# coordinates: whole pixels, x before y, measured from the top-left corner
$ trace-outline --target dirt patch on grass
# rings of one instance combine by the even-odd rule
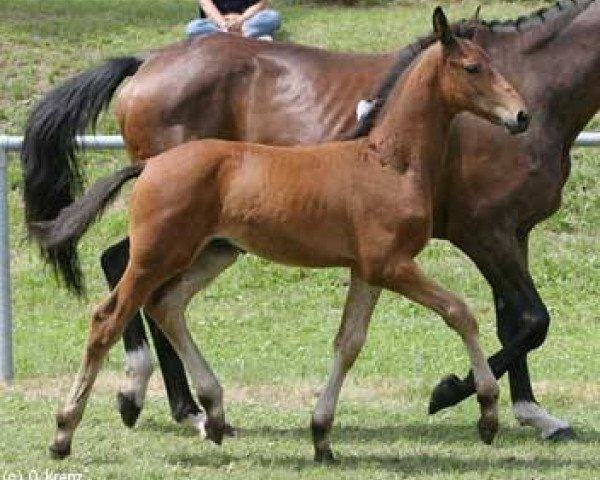
[[[301,380],[295,382],[263,383],[252,384],[224,383],[226,402],[267,405],[277,408],[288,409],[309,408],[313,406],[322,386],[319,381]],[[432,386],[426,382],[417,380],[406,382],[389,379],[351,379],[344,386],[342,393],[342,400],[367,404],[371,403],[398,407],[409,404],[416,397],[423,397],[427,398]],[[70,387],[75,375],[63,375],[54,377],[39,377],[20,380],[9,386],[0,386],[0,395],[11,394],[18,394],[29,400],[44,399],[59,399],[64,398]],[[571,402],[587,404],[595,403],[600,396],[600,383],[590,383],[542,381],[534,383],[534,389],[542,401],[545,396],[552,396],[567,399]],[[94,395],[114,397],[123,381],[123,376],[115,371],[100,374],[94,386]],[[163,398],[167,396],[160,375],[153,375],[148,388],[148,398]]]
[[[277,408],[295,408],[313,406],[322,386],[316,381],[301,380],[293,383],[255,384],[224,383],[226,401],[231,402],[249,404],[268,404]],[[54,377],[38,377],[19,380],[12,385],[0,387],[0,394],[16,393],[29,400],[42,399],[61,399],[68,391],[76,375],[63,375]],[[344,386],[343,397],[347,400],[370,402],[397,399],[405,396],[414,386],[386,380],[380,381],[350,381]],[[113,371],[100,374],[94,386],[94,395],[113,396],[122,384],[124,376]],[[160,375],[153,375],[148,386],[148,398],[161,398],[166,396],[163,382]]]

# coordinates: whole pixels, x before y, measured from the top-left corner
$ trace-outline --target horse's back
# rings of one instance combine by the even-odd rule
[[[355,122],[354,111],[357,101],[368,96],[386,73],[394,55],[375,55],[335,53],[315,48],[283,43],[258,41],[233,35],[220,34],[180,42],[169,46],[151,56],[120,92],[116,113],[132,159],[144,159],[190,139],[211,137],[283,145],[314,143],[331,138],[350,129]]]

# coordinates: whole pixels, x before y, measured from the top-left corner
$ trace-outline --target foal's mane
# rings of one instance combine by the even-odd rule
[[[532,30],[567,13],[580,13],[597,0],[560,0],[555,5],[539,9],[528,15],[521,16],[515,19],[486,21],[480,20],[461,20],[451,25],[452,33],[461,38],[471,39],[478,28],[484,28],[491,32],[500,34],[517,32],[522,33]],[[367,114],[360,119],[354,129],[341,139],[356,139],[368,135],[375,124],[394,86],[407,68],[419,54],[433,44],[438,39],[433,32],[428,35],[420,38],[400,51],[396,62],[391,68],[371,99],[372,107]]]
[[[399,79],[416,57],[430,46],[437,41],[437,36],[433,32],[425,36],[420,38],[401,50],[398,54],[397,60],[388,72],[385,78],[379,86],[376,92],[371,98],[372,106],[368,113],[359,120],[353,131],[342,138],[345,139],[356,139],[368,135],[379,116],[388,98],[390,93]],[[450,28],[453,34],[462,38],[471,38],[474,34],[477,23],[469,20],[462,20],[451,25]]]

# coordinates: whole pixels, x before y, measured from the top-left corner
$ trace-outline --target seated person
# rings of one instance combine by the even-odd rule
[[[272,33],[279,28],[281,21],[279,13],[271,9],[267,9],[267,0],[199,0],[199,10],[200,18],[193,20],[187,25],[185,30],[187,36],[204,35],[221,31],[242,34],[246,36],[272,40]]]

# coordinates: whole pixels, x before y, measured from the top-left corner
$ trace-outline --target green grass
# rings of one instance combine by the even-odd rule
[[[385,398],[372,402],[346,400],[341,405],[334,437],[341,462],[338,466],[324,467],[313,464],[307,425],[309,407],[278,408],[258,403],[229,403],[229,418],[241,427],[237,438],[226,440],[221,448],[202,441],[191,431],[170,424],[161,402],[152,401],[144,418],[135,430],[125,430],[116,418],[110,402],[96,397],[86,413],[85,426],[77,433],[74,456],[60,463],[48,460],[43,449],[52,428],[50,416],[56,401],[42,400],[24,400],[19,396],[10,396],[2,402],[15,413],[16,418],[0,420],[4,431],[19,431],[19,443],[7,435],[0,438],[6,469],[27,472],[32,469],[84,473],[86,478],[121,479],[162,478],[319,479],[409,478],[414,479],[564,479],[595,478],[600,465],[597,454],[599,443],[598,433],[587,422],[598,425],[600,417],[591,402],[571,409],[565,401],[563,413],[581,421],[581,408],[586,405],[590,411],[585,422],[576,425],[579,429],[579,440],[570,444],[548,445],[534,438],[531,432],[511,425],[503,428],[493,447],[481,446],[475,438],[472,422],[475,409],[461,407],[450,415],[427,419],[419,402]],[[503,411],[503,418],[508,417],[508,411]]]
[[[425,413],[430,389],[444,373],[466,371],[467,357],[458,338],[432,313],[388,294],[382,299],[373,320],[368,343],[355,366],[341,402],[334,437],[342,463],[333,469],[313,466],[307,425],[314,398],[313,392],[325,379],[345,294],[346,272],[280,268],[249,256],[241,260],[192,304],[190,325],[201,348],[225,384],[229,418],[242,432],[219,449],[200,441],[193,433],[171,424],[161,389],[156,387],[138,428],[130,432],[120,425],[111,400],[122,366],[122,348],[114,348],[105,366],[104,387],[93,397],[74,444],[74,456],[62,464],[48,461],[45,448],[53,432],[53,412],[77,369],[91,308],[106,292],[97,258],[101,250],[122,237],[127,228],[122,201],[86,237],[81,250],[89,288],[89,299],[80,302],[55,287],[50,272],[41,264],[36,251],[24,241],[19,163],[13,160],[10,171],[11,255],[17,384],[0,397],[0,472],[42,470],[85,472],[85,478],[239,477],[244,478],[596,478],[600,420],[597,410],[600,324],[597,306],[599,259],[600,187],[596,181],[598,150],[574,150],[573,168],[561,211],[534,231],[531,248],[532,272],[555,321],[544,347],[531,355],[531,370],[541,402],[553,413],[572,422],[581,436],[569,445],[549,445],[537,440],[532,431],[517,427],[510,413],[507,384],[502,381],[502,429],[493,448],[478,444],[474,427],[476,412],[473,400],[430,419]],[[140,52],[181,38],[183,26],[194,12],[194,2],[93,0],[0,2],[0,132],[20,135],[28,109],[48,88],[110,56]],[[394,49],[429,30],[432,3],[418,2],[403,6],[356,9],[281,6],[284,19],[282,38],[339,50],[380,51]],[[469,261],[447,243],[436,242],[421,255],[422,264],[434,277],[468,299],[480,321],[484,346],[488,352],[498,349],[490,290]],[[123,153],[91,153],[86,156],[89,176],[94,179],[126,163]],[[511,17],[533,10],[540,2],[489,3],[484,3],[484,18]],[[475,9],[475,1],[447,7],[451,18],[467,16]],[[107,114],[98,131],[117,132],[112,116]],[[59,377],[59,388],[49,377]]]

